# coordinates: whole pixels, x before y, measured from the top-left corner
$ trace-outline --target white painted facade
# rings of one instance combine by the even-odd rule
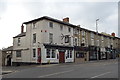
[[[55,63],[59,63],[59,49],[56,49],[55,47],[55,58],[46,58],[47,54],[47,48],[45,48],[44,44],[52,45],[63,46],[73,47],[73,27],[65,25],[55,22],[45,19],[37,21],[33,24],[33,22],[26,24],[26,34],[25,36],[13,38],[13,62],[23,62],[27,63],[25,62],[32,63],[39,63],[38,60],[38,48],[40,48],[41,52],[40,51],[41,55],[41,63],[50,63],[48,62]],[[64,55],[65,53],[64,60],[65,58],[65,62],[74,62],[74,50],[72,50],[72,57],[70,58],[66,58],[67,54],[67,53],[69,49],[66,49]],[[65,37],[62,36],[66,36],[64,35],[69,35],[69,37],[71,37],[70,43],[65,43]],[[49,39],[49,33],[52,33],[53,35],[53,43],[50,44]],[[21,57],[16,57],[16,52],[17,50],[21,50]],[[33,34],[36,34],[36,41],[34,44],[33,41]],[[53,23],[53,27],[51,27],[49,26],[49,22],[52,22]],[[18,38],[20,38],[20,46],[18,46]],[[35,54],[35,55],[34,57],[33,50],[34,49],[36,49]],[[63,28],[61,31],[60,26],[61,24],[63,27]],[[68,28],[70,28],[70,33],[68,29]],[[52,49],[54,48],[49,48]]]

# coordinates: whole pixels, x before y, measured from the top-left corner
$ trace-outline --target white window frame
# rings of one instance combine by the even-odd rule
[[[73,57],[72,52],[72,50],[67,50],[67,59],[71,59]]]
[[[56,57],[56,49],[53,49],[47,48],[46,51],[46,58],[49,59],[55,59]],[[47,50],[51,51],[49,53],[49,57],[47,57]],[[51,52],[54,50],[54,56],[53,58],[53,53]]]

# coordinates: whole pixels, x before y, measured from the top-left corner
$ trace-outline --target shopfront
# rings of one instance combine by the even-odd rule
[[[85,61],[89,61],[88,48],[88,47],[75,46],[74,48],[75,54],[75,63],[84,62]]]

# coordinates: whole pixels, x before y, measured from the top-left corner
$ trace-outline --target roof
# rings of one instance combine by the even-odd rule
[[[2,50],[3,51],[9,51],[13,50],[13,46],[11,46],[9,47]]]
[[[26,32],[22,32],[24,33],[21,33],[14,37],[13,38],[21,37],[26,36]]]
[[[71,24],[67,22],[64,22],[60,20],[52,18],[47,16],[44,16],[39,18],[26,22],[22,23],[25,24],[26,24],[34,22],[45,19],[56,22],[61,24],[66,25],[73,27],[78,27],[78,26]]]

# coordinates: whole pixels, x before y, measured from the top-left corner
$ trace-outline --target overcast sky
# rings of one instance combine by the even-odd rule
[[[0,0],[0,39],[0,49],[4,48],[2,47],[7,47],[12,45],[13,41],[13,37],[20,33],[20,31],[22,23],[30,20],[44,16],[47,16],[52,17],[56,19],[62,20],[63,18],[68,17],[70,18],[70,23],[74,24],[75,25],[81,25],[81,27],[95,31],[96,30],[95,23],[96,19],[100,18],[99,19],[98,24],[98,31],[101,32],[111,33],[114,32],[118,35],[118,1],[120,0],[65,0],[67,1],[63,0]],[[110,1],[112,2],[107,2]]]

